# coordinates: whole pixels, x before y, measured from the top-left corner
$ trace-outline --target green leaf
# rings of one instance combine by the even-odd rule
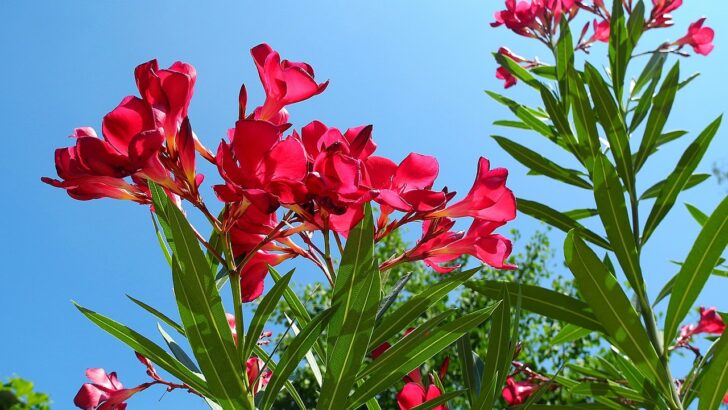
[[[412,276],[412,273],[410,272],[401,277],[395,284],[390,292],[381,302],[378,308],[376,316],[376,322],[380,323],[384,315],[391,306],[395,301],[400,293],[408,282]]]
[[[521,198],[518,198],[516,202],[519,211],[542,221],[562,231],[567,232],[573,229],[580,229],[584,238],[597,245],[611,251],[611,245],[604,238],[589,230],[575,220],[566,215],[547,206],[539,203]]]
[[[254,345],[256,345],[267,322],[288,286],[294,271],[290,271],[289,273],[275,283],[275,284],[261,300],[250,323],[244,342],[242,357],[247,359],[251,353]]]
[[[380,279],[378,267],[374,260],[374,226],[371,208],[367,206],[364,218],[348,237],[334,285],[332,304],[336,309],[328,329],[327,365],[317,409],[341,409],[354,385],[358,371],[367,353],[380,301]]]
[[[177,360],[166,352],[159,346],[147,338],[132,329],[95,312],[79,305],[73,302],[77,309],[96,325],[121,341],[135,351],[141,354],[150,360],[173,376],[186,383],[195,390],[200,393],[207,396],[213,396],[206,382]]]
[[[498,120],[493,122],[493,125],[513,128],[525,130],[532,130],[529,126],[524,123],[520,121],[504,120]]]
[[[487,320],[499,304],[495,303],[485,308],[463,316],[452,322],[445,324],[434,329],[427,327],[420,326],[407,336],[402,338],[374,361],[365,370],[365,374],[369,376],[363,384],[356,389],[345,408],[354,409],[376,394],[393,385],[405,375],[428,359],[432,357]]]
[[[567,235],[564,247],[564,252],[567,265],[574,275],[580,290],[584,298],[591,307],[595,315],[614,344],[627,354],[633,362],[659,386],[664,394],[671,397],[671,382],[666,371],[640,322],[639,317],[614,276],[610,274],[598,257],[583,241],[574,230]]]
[[[580,172],[575,170],[564,168],[551,161],[539,154],[527,148],[504,137],[494,136],[493,137],[500,146],[519,162],[528,168],[542,175],[582,188],[591,189],[591,184],[579,176]]]
[[[728,197],[725,197],[707,221],[696,239],[690,252],[676,277],[665,320],[664,333],[666,343],[671,342],[677,330],[679,324],[687,314],[705,285],[711,273],[728,243]]]
[[[685,203],[685,205],[692,217],[698,222],[700,226],[704,226],[707,221],[709,217],[704,213],[696,207],[688,203]]]
[[[609,45],[609,55],[611,75],[616,97],[619,102],[622,98],[627,66],[631,57],[633,48],[633,44],[630,40],[630,35],[627,29],[622,1],[614,1],[612,10]]]
[[[460,363],[464,386],[467,390],[468,396],[468,403],[472,406],[480,392],[480,378],[475,366],[474,354],[470,341],[470,336],[466,334],[459,339],[456,344],[458,356]]]
[[[634,6],[629,14],[629,18],[627,24],[628,43],[632,50],[637,45],[645,28],[645,8],[643,0],[639,0],[635,6]],[[629,57],[631,58],[631,51],[630,49]]]
[[[127,294],[126,296],[133,302],[165,323],[171,327],[180,334],[184,336],[185,332],[181,325],[180,325],[175,321],[156,309],[145,303]]]
[[[173,255],[173,282],[180,315],[192,350],[213,394],[211,398],[217,402],[225,409],[252,408],[252,403],[248,399],[247,389],[242,376],[243,363],[237,354],[220,296],[216,287],[213,272],[209,270],[209,265],[192,229],[182,213],[169,199],[160,187],[150,182],[149,184],[157,216],[168,225],[175,242],[175,251]]]
[[[716,342],[713,358],[702,373],[699,394],[699,403],[698,410],[712,410],[718,408],[728,389],[728,331],[724,331],[718,342]]]
[[[449,275],[423,292],[411,297],[395,311],[385,316],[377,327],[376,327],[369,346],[370,351],[409,326],[411,322],[420,316],[435,303],[443,298],[454,289],[464,283],[480,270],[480,268],[475,268],[466,271]]]
[[[644,402],[649,401],[638,392],[634,390],[614,384],[587,382],[583,382],[571,389],[571,393],[589,397],[602,396],[617,398],[622,398],[637,401]]]
[[[555,80],[557,77],[556,71],[556,67],[552,66],[545,65],[541,65],[529,70],[534,74],[550,80]]]
[[[456,391],[448,392],[443,394],[420,405],[413,408],[412,410],[431,410],[438,406],[445,404],[451,400],[467,392],[464,390],[458,390]]]
[[[657,148],[667,143],[680,138],[683,136],[688,134],[688,132],[684,130],[677,130],[673,131],[667,132],[657,138],[656,144],[656,148]]]
[[[570,96],[573,106],[573,118],[577,136],[583,155],[587,158],[594,158],[600,151],[600,142],[595,119],[593,114],[594,110],[589,99],[582,76],[574,69],[572,69],[567,72],[569,83],[569,88]],[[590,164],[586,163],[587,168],[590,168]]]
[[[289,377],[315,342],[319,337],[331,320],[337,308],[333,307],[321,312],[313,318],[289,344],[287,348],[282,352],[279,362],[274,367],[270,365],[271,361],[269,357],[266,362],[273,372],[261,401],[258,407],[262,410],[267,410],[271,408],[279,391],[288,381]],[[254,350],[259,356],[263,353],[261,349],[256,346]]]
[[[493,99],[509,108],[519,119],[531,129],[537,132],[555,142],[557,141],[554,131],[542,120],[535,115],[533,111],[514,101],[494,92],[486,91],[487,94]]]
[[[515,302],[520,288],[522,308],[524,309],[548,317],[588,329],[603,332],[602,326],[587,304],[571,297],[551,290],[531,285],[523,285],[509,282],[488,281],[468,283],[464,286],[491,299],[498,299],[504,289],[508,289],[511,304]]]
[[[629,138],[624,119],[617,104],[614,100],[609,90],[609,87],[596,69],[588,63],[585,64],[585,74],[594,103],[595,110],[606,134],[610,146],[610,150],[615,160],[616,168],[628,192],[634,192],[635,179],[629,142]]]
[[[551,344],[555,345],[572,342],[590,335],[593,331],[589,329],[584,328],[574,325],[568,322],[551,341]]]
[[[588,208],[586,209],[576,209],[569,211],[565,212],[562,214],[574,220],[586,219],[598,215],[598,211],[596,209]],[[569,230],[573,228],[572,226]]]
[[[632,91],[632,95],[637,95],[648,82],[654,81],[655,78],[659,79],[661,75],[664,64],[667,59],[667,53],[653,53],[650,59],[636,81]]]
[[[679,77],[679,62],[677,62],[669,72],[666,77],[659,91],[653,101],[653,106],[649,116],[645,130],[635,161],[635,170],[639,171],[656,146],[657,139],[662,133],[666,122],[671,110],[677,92]]]
[[[722,119],[721,115],[707,127],[685,151],[679,161],[674,171],[669,175],[654,204],[645,224],[643,232],[642,242],[645,244],[657,226],[667,214],[674,204],[680,191],[682,191],[707,150],[721,123]]]
[[[657,197],[664,186],[667,180],[662,180],[646,190],[640,197],[640,200],[643,200]],[[712,176],[709,174],[695,174],[691,175],[682,190],[687,190],[694,187],[698,185],[706,180]]]
[[[507,287],[503,287],[499,295],[500,303],[494,311],[488,338],[488,345],[484,362],[485,366],[480,383],[481,389],[480,394],[471,408],[475,409],[492,409],[495,401],[498,397],[497,393],[504,383],[513,358],[511,347],[512,342],[510,333],[511,323],[510,295]]]
[[[496,52],[492,54],[497,62],[517,78],[535,89],[539,89],[544,86],[540,81],[535,78],[531,73],[509,57],[505,55]]]
[[[594,194],[600,218],[604,226],[610,243],[613,247],[614,252],[631,286],[638,292],[644,292],[644,283],[640,266],[637,246],[631,228],[622,187],[614,167],[603,154],[595,158],[593,179],[594,183]]]
[[[178,360],[186,367],[192,371],[196,373],[200,373],[200,371],[196,364],[187,354],[162,327],[158,322],[157,327],[159,332],[167,345],[169,349],[175,357]]]
[[[616,349],[612,347],[613,354],[612,355],[613,359],[611,363],[616,367],[620,375],[624,376],[624,377],[632,388],[642,393],[646,397],[653,400],[659,399],[658,398],[653,382],[647,379],[643,373],[626,357]]]
[[[568,22],[564,19],[561,23],[560,28],[560,35],[556,45],[555,55],[556,59],[556,65],[555,69],[560,93],[564,102],[564,109],[562,111],[568,115],[568,110],[570,106],[570,100],[571,94],[569,88],[570,80],[568,75],[569,71],[574,70],[574,47],[571,33]]]
[[[541,87],[540,92],[546,110],[550,118],[559,134],[559,145],[561,145],[561,139],[563,139],[563,146],[577,158],[582,163],[584,163],[578,141],[574,135],[568,119],[568,113],[565,113],[563,107],[552,93],[552,92],[545,87]]]

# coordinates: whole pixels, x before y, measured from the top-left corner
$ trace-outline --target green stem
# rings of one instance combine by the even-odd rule
[[[326,229],[323,236],[324,238],[324,257],[328,271],[328,275],[332,284],[335,280],[335,276],[333,262],[331,255],[330,236],[330,230]]]

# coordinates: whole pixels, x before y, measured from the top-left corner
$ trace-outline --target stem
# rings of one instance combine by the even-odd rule
[[[332,281],[332,285],[335,277],[333,262],[331,257],[330,236],[330,232],[328,229],[323,232],[324,242],[324,259],[326,263],[329,273],[330,277],[330,281]]]

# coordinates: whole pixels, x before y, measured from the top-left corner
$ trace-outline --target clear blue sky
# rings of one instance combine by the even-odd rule
[[[146,207],[109,200],[80,203],[38,181],[42,175],[54,175],[53,149],[73,142],[66,138],[74,127],[90,125],[99,129],[102,116],[125,96],[134,93],[133,67],[155,57],[165,66],[178,59],[195,64],[199,75],[191,112],[192,123],[201,139],[213,148],[235,119],[237,89],[244,80],[254,102],[260,101],[261,92],[248,49],[265,40],[289,59],[312,63],[320,79],[332,79],[327,92],[290,110],[298,128],[315,118],[342,128],[373,122],[381,153],[400,159],[411,151],[437,155],[441,163],[440,183],[462,192],[470,186],[480,154],[489,157],[494,165],[511,168],[510,185],[519,196],[537,199],[563,211],[586,204],[589,197],[541,177],[531,177],[487,136],[510,131],[493,128],[493,121],[511,115],[484,94],[483,89],[501,89],[490,54],[504,44],[523,56],[539,56],[548,62],[548,51],[488,25],[502,1],[295,1],[257,2],[231,1],[203,2],[141,1],[6,1],[0,2],[0,50],[4,62],[1,66],[0,118],[6,154],[0,165],[5,184],[0,243],[3,261],[0,303],[0,378],[14,373],[35,381],[38,388],[51,394],[58,408],[68,408],[88,366],[117,370],[122,381],[130,386],[145,380],[143,370],[124,346],[89,323],[70,305],[71,298],[156,337],[154,323],[125,299],[125,292],[174,313],[170,276],[157,247]],[[695,131],[726,110],[725,68],[728,64],[728,6],[724,1],[689,1],[677,15],[678,28],[653,35],[655,42],[679,37],[689,22],[708,14],[708,24],[717,28],[716,49],[709,58],[693,57],[684,61],[683,73],[701,71],[705,74],[681,93],[668,127]],[[684,257],[698,229],[681,205],[675,209],[645,249],[648,282],[653,295],[676,268],[666,261]],[[130,408],[193,409],[203,405],[184,393],[169,394],[159,403],[159,389],[135,397]],[[669,171],[691,136],[658,154],[644,170],[643,190]],[[711,211],[728,190],[711,181],[680,198]],[[724,126],[699,169],[708,173],[713,162],[728,158],[728,129]],[[712,279],[700,302],[728,310],[724,294],[728,280]],[[518,136],[525,144],[553,154],[557,152],[534,134]],[[506,91],[510,97],[524,101],[536,97],[524,86]],[[524,215],[513,224],[528,234],[540,225]],[[563,235],[553,234],[553,242],[559,249]],[[594,55],[604,54],[605,46],[595,46]]]

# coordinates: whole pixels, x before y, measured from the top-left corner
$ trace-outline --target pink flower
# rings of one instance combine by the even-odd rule
[[[274,119],[287,105],[302,101],[323,92],[329,81],[319,84],[315,81],[313,68],[306,63],[294,62],[281,59],[279,54],[266,44],[260,44],[251,50],[258,72],[266,94],[266,99],[264,105],[256,110],[255,118],[266,120]]]
[[[86,376],[92,383],[84,383],[74,399],[74,404],[78,407],[85,410],[124,410],[128,406],[124,402],[139,391],[146,389],[149,385],[141,385],[132,389],[125,389],[118,380],[115,372],[107,374],[104,369],[98,368],[91,368],[86,370]]]
[[[496,222],[504,222],[514,219],[516,215],[516,206],[515,197],[510,189],[506,187],[508,172],[505,168],[490,169],[490,162],[482,156],[479,161],[478,170],[474,184],[466,197],[454,204],[449,206],[443,210],[434,212],[431,217],[451,217],[455,218],[469,216],[480,219]]]
[[[366,161],[367,183],[374,191],[374,200],[382,205],[384,213],[385,207],[404,212],[428,212],[443,207],[447,199],[444,192],[431,190],[439,171],[439,166],[436,158],[411,152],[399,165],[386,158],[373,156]]]
[[[220,200],[227,202],[235,202],[246,200],[256,206],[263,212],[270,213],[276,210],[281,203],[292,204],[300,202],[305,194],[305,187],[303,181],[307,171],[305,150],[299,139],[294,137],[282,138],[278,127],[268,121],[244,119],[237,122],[236,127],[229,132],[230,142],[221,142],[217,152],[216,163],[219,171],[226,184],[213,186]]]
[[[253,396],[260,390],[264,388],[268,383],[273,373],[268,368],[264,368],[265,364],[262,360],[255,356],[251,356],[246,363],[246,373],[249,385],[252,387]]]
[[[460,265],[448,266],[444,264],[453,261],[465,254],[474,256],[483,262],[497,269],[514,269],[518,267],[506,262],[512,251],[511,241],[500,235],[491,233],[497,228],[505,224],[476,219],[466,233],[460,232],[451,232],[454,221],[444,218],[434,221],[426,221],[423,225],[423,237],[407,255],[408,260],[417,260],[421,259],[429,266],[439,273],[448,273],[458,268]]]
[[[703,27],[706,18],[702,18],[689,25],[687,34],[683,37],[675,42],[674,44],[679,46],[690,45],[696,53],[706,56],[710,54],[714,47],[713,41],[714,37],[714,30],[709,27]]]
[[[502,392],[502,396],[508,405],[511,406],[524,403],[528,397],[538,390],[539,386],[528,381],[516,382],[513,377],[508,377],[506,381],[506,386]]]
[[[648,23],[649,27],[668,27],[674,24],[670,13],[682,6],[682,0],[652,0],[653,4],[653,8],[651,12],[650,20]]]
[[[693,334],[704,333],[721,335],[726,330],[726,326],[721,316],[717,312],[716,306],[705,310],[705,308],[700,306],[700,319],[697,326],[694,330]]]
[[[505,0],[506,9],[495,13],[495,21],[490,25],[493,27],[504,25],[509,29],[521,35],[532,37],[534,36],[531,30],[538,27],[537,16],[540,11],[537,2],[531,3],[527,1],[519,0],[517,3],[516,0]]]
[[[441,396],[443,394],[436,385],[432,383],[426,388],[420,383],[409,382],[403,388],[397,395],[397,400],[400,410],[409,410],[419,406],[424,403]],[[436,410],[447,410],[447,406],[440,405],[434,408]]]
[[[610,34],[611,24],[609,20],[604,20],[598,23],[597,19],[594,19],[593,24],[594,33],[588,42],[594,42],[598,41],[603,42],[609,42]]]

